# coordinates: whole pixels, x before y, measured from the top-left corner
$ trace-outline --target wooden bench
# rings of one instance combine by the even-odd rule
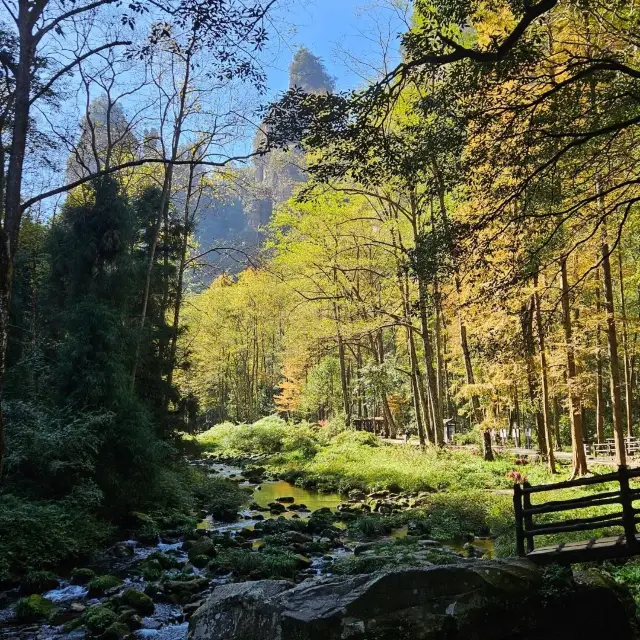
[[[629,469],[625,466],[620,466],[617,472],[604,475],[547,485],[532,486],[527,483],[514,485],[514,507],[516,523],[516,542],[518,555],[525,557],[539,564],[557,563],[564,564],[630,556],[640,554],[640,537],[636,531],[640,510],[633,507],[633,502],[640,499],[640,489],[630,489],[629,480],[640,477],[640,469]],[[537,536],[609,528],[622,528],[620,535],[588,539],[580,542],[569,542],[535,549],[534,540]],[[608,483],[617,481],[619,489],[612,491],[606,491],[564,500],[532,504],[531,495],[557,490]],[[535,524],[534,517],[541,514],[565,512],[577,509],[618,504],[621,509],[609,514]]]

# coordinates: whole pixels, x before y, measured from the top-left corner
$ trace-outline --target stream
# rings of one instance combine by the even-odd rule
[[[262,510],[243,509],[236,521],[229,523],[216,521],[211,514],[206,515],[196,527],[208,532],[240,537],[261,521],[280,517],[291,518],[309,518],[317,509],[329,509],[335,513],[339,505],[345,503],[345,497],[335,493],[321,493],[301,488],[281,480],[264,481],[260,484],[250,484],[244,479],[240,468],[204,459],[194,464],[216,476],[229,478],[253,489],[248,502]],[[64,579],[58,588],[41,594],[59,608],[55,625],[40,623],[15,625],[15,604],[20,595],[17,591],[0,593],[0,637],[15,640],[52,640],[62,638],[78,640],[88,637],[85,630],[65,631],[63,625],[89,606],[107,601],[112,593],[100,598],[89,598],[87,586],[73,584]],[[124,540],[106,552],[100,553],[88,566],[100,574],[114,574],[124,581],[117,593],[129,587],[143,592],[150,585],[136,570],[137,565],[157,550],[184,564],[188,559],[182,540],[161,540],[155,545],[146,544],[133,540]],[[133,637],[160,640],[186,640],[188,631],[187,617],[184,605],[156,601],[153,614],[140,620],[141,627],[133,633]],[[345,545],[338,545],[330,552],[313,557],[305,575],[319,575],[323,570],[326,561],[354,551],[354,541],[345,540]],[[226,582],[230,576],[217,576],[206,582],[203,571],[194,567],[193,576],[204,581],[201,597],[205,598],[214,586]],[[270,511],[268,505],[283,497],[287,498],[287,510],[277,514]],[[492,541],[475,540],[474,545],[482,552],[492,553]],[[391,535],[394,539],[407,536],[407,526],[395,530]],[[448,547],[451,552],[460,552],[463,546],[453,543]],[[257,549],[264,543],[256,539],[249,548]],[[176,569],[166,573],[169,579],[180,572]],[[333,525],[338,529],[345,527],[340,521]]]
[[[123,581],[122,589],[130,587],[143,591],[148,583],[138,576],[129,575],[136,565],[157,551],[173,556],[176,560],[186,562],[187,554],[182,548],[182,542],[160,541],[155,545],[146,545],[134,540],[125,540],[116,545],[117,554],[100,555],[94,562],[87,565],[99,572],[118,575]],[[253,493],[249,499],[264,508],[279,497],[293,497],[296,505],[305,504],[309,511],[301,512],[286,511],[278,515],[266,511],[260,514],[265,520],[280,516],[308,518],[314,510],[325,507],[334,511],[344,499],[338,494],[319,493],[300,488],[284,481],[278,480],[255,485],[240,481],[241,486],[253,486]],[[49,640],[60,639],[79,640],[88,636],[84,631],[64,631],[62,625],[56,626],[38,623],[23,625],[12,624],[15,613],[15,603],[20,594],[15,592],[0,593],[0,638],[19,640]],[[134,637],[158,640],[185,640],[189,628],[181,605],[156,602],[154,614],[141,620],[144,627],[135,632]],[[87,586],[71,584],[68,580],[62,580],[60,587],[42,594],[64,612],[104,602],[109,598],[89,598]],[[209,514],[197,525],[199,529],[205,529],[222,533],[228,532],[232,535],[244,528],[253,527],[259,520],[251,518],[256,513],[246,509],[240,512],[240,518],[233,523],[217,522]],[[205,466],[214,475],[236,480],[242,477],[242,469],[227,465],[200,461],[199,466]],[[224,582],[223,578],[212,579],[213,584]],[[194,575],[202,576],[202,572],[194,567]]]

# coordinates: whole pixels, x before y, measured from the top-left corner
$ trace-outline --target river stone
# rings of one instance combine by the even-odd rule
[[[188,553],[189,558],[192,559],[198,556],[202,556],[215,557],[216,555],[215,543],[209,537],[202,537],[189,548]]]
[[[614,591],[603,585],[576,586],[574,590],[547,600],[540,595],[544,585],[541,572],[532,564],[521,559],[506,562],[490,561],[458,565],[392,570],[374,574],[309,580],[289,589],[282,583],[264,581],[220,586],[191,619],[189,640],[345,640],[513,640],[600,640],[605,637],[626,640],[633,638],[628,610]],[[607,610],[607,616],[584,615],[586,611]]]
[[[190,620],[189,640],[250,640],[266,638],[274,640],[272,628],[277,625],[277,612],[265,615],[260,606],[284,591],[293,588],[293,583],[277,580],[262,580],[253,582],[235,583],[218,586],[204,604],[193,615]]]

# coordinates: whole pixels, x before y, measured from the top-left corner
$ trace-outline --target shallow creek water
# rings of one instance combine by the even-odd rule
[[[157,550],[174,555],[177,559],[186,560],[187,554],[181,551],[182,543],[167,543],[162,541],[155,545],[144,545],[133,540],[121,542],[131,553],[119,558],[101,555],[93,564],[88,563],[100,573],[110,573],[118,575],[124,580],[124,586],[143,590],[147,583],[139,578],[128,575],[129,570]],[[297,513],[302,518],[310,516],[312,511],[324,507],[334,510],[343,500],[339,494],[322,494],[297,487],[285,481],[265,482],[259,485],[250,485],[245,481],[240,481],[241,485],[255,487],[250,500],[264,508],[279,497],[293,497],[297,505],[304,504],[310,511]],[[55,640],[60,639],[79,640],[85,637],[84,631],[66,632],[60,627],[42,624],[34,624],[18,626],[11,624],[17,594],[5,594],[11,603],[3,608],[2,594],[0,592],[0,638],[20,640]],[[188,627],[180,605],[156,603],[154,615],[142,620],[147,627],[134,632],[136,637],[157,640],[183,640],[187,637]],[[107,598],[89,599],[86,586],[73,585],[63,580],[60,587],[42,595],[65,610],[75,603],[86,605],[97,604]],[[239,519],[232,523],[216,522],[209,514],[197,527],[231,533],[255,525],[257,521],[252,519],[250,510],[243,510]],[[228,465],[207,463],[203,462],[202,466],[218,477],[226,477],[236,480],[242,477],[242,470]],[[293,516],[294,512],[285,511],[282,515],[288,518]],[[264,511],[263,518],[278,517]],[[193,573],[202,574],[196,568]],[[222,582],[218,579],[211,582]]]
[[[296,505],[306,505],[307,511],[286,511],[279,515],[289,518],[295,517],[308,518],[314,510],[325,507],[335,511],[345,498],[336,493],[320,493],[301,488],[281,480],[264,482],[258,485],[251,485],[242,478],[242,469],[202,459],[195,464],[217,477],[227,477],[253,489],[249,502],[254,502],[262,508],[282,497],[293,498]],[[117,557],[108,553],[99,554],[90,566],[99,574],[109,573],[117,575],[124,581],[124,588],[146,589],[147,583],[133,571],[137,564],[156,551],[167,553],[182,561],[187,561],[187,554],[182,549],[182,542],[161,541],[154,545],[145,545],[133,540],[121,542],[119,548],[127,548],[128,552]],[[11,623],[14,613],[14,606],[19,594],[0,594],[0,638],[16,640],[57,640],[63,638],[78,640],[87,637],[83,631],[65,632],[62,627],[40,624],[18,626]],[[156,602],[154,615],[143,619],[143,628],[135,632],[135,637],[157,640],[185,640],[189,631],[181,605]],[[71,584],[63,580],[59,588],[42,594],[63,610],[68,610],[73,604],[88,606],[102,602],[108,598],[89,599],[86,587]],[[234,523],[217,522],[210,514],[198,524],[198,528],[234,534],[244,528],[253,528],[259,519],[254,519],[255,512],[245,509]],[[474,545],[492,554],[493,541],[474,540]],[[320,575],[323,565],[323,558],[313,558],[311,569]],[[393,532],[392,536],[397,538],[407,536],[407,527],[402,527]],[[350,552],[347,548],[333,550],[330,555],[337,556]],[[266,519],[280,517],[265,511],[260,514]],[[460,552],[462,545],[450,542],[449,547]],[[212,585],[226,582],[225,577],[211,580]],[[202,576],[201,570],[194,568],[194,574]],[[257,548],[262,544],[259,540],[253,547]],[[338,521],[334,526],[342,527]]]

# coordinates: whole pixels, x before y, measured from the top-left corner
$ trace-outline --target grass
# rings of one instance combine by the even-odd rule
[[[383,442],[371,434],[345,430],[338,432],[308,425],[291,425],[276,417],[267,417],[251,425],[234,425],[226,423],[197,436],[198,445],[209,451],[228,456],[260,453],[267,457],[262,464],[297,485],[322,491],[381,490],[424,492],[420,505],[424,512],[424,532],[439,540],[463,539],[469,535],[495,537],[497,556],[515,555],[514,520],[511,493],[514,472],[521,474],[532,484],[554,483],[568,478],[569,467],[560,467],[560,473],[551,476],[544,465],[527,463],[510,454],[497,454],[494,462],[485,462],[479,453],[471,449],[455,450],[429,448],[425,452],[413,446],[400,446]],[[351,527],[365,537],[387,533],[392,524],[384,519],[364,517]],[[536,522],[600,515],[616,511],[615,504],[538,517]],[[582,496],[594,491],[594,486],[544,493],[544,501]],[[536,546],[583,539],[585,532],[536,537]],[[589,535],[595,536],[619,533],[618,529],[596,531]],[[603,485],[598,491],[608,490]]]
[[[505,476],[515,469],[523,472],[533,484],[550,481],[551,477],[544,466],[538,465],[516,466],[514,455],[498,455],[495,462],[485,463],[481,456],[469,450],[441,450],[433,448],[423,452],[415,447],[384,443],[371,434],[346,430],[331,438],[320,428],[313,428],[307,424],[289,425],[279,418],[269,417],[250,425],[234,425],[227,423],[217,426],[197,436],[197,441],[206,450],[229,456],[260,453],[271,456],[269,463],[271,469],[282,474],[295,474],[301,484],[307,482],[323,485],[328,489],[347,491],[351,489],[377,489],[392,488],[409,491],[488,489],[510,489],[513,483]]]

